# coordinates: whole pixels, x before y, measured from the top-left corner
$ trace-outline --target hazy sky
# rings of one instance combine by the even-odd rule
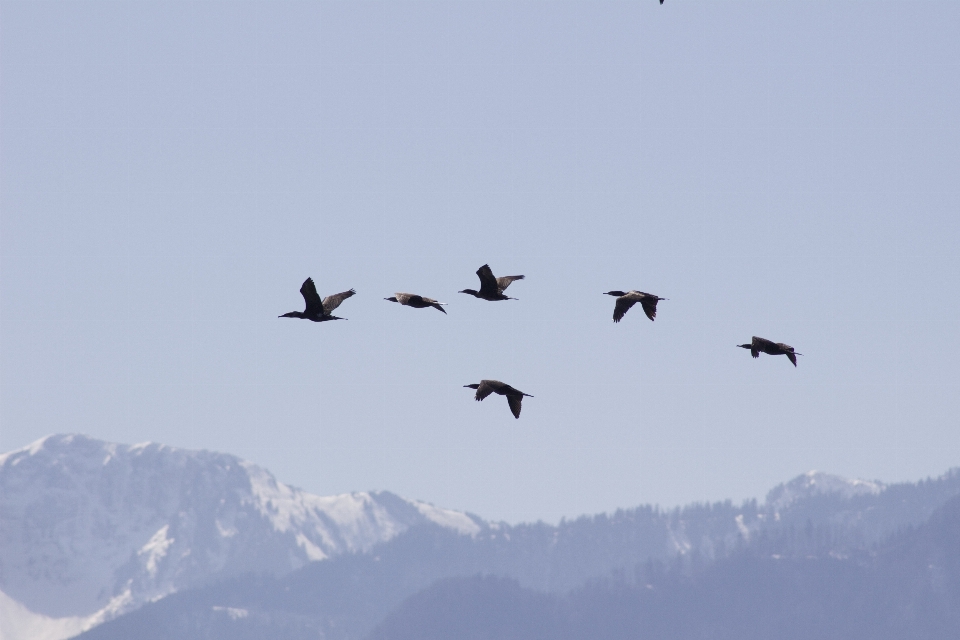
[[[740,2],[682,0],[609,2],[4,2],[0,3],[0,358],[0,450],[11,450],[52,432],[78,432],[125,443],[148,441],[233,453],[265,466],[284,481],[321,494],[380,488],[497,520],[550,520],[641,504],[761,497],[775,484],[811,469],[890,481],[917,480],[960,463],[960,2]],[[318,324],[276,316],[303,307],[298,288],[311,275],[323,295],[355,287],[358,293],[337,311],[350,321]],[[489,303],[456,292],[478,284],[474,271],[485,262],[499,275],[526,274],[509,292],[520,301]],[[666,297],[653,324],[636,308],[615,325],[608,290],[634,288]],[[499,378],[531,394],[516,421],[500,396],[478,404],[463,384]],[[795,370],[784,357],[752,358],[736,346],[754,334],[789,343],[805,355]],[[383,301],[399,290],[448,301],[449,316]]]

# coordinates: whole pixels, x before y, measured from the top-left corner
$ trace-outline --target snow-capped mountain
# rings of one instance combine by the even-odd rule
[[[399,637],[427,637],[415,624],[436,614],[451,625],[450,610],[458,622],[476,611],[486,623],[515,611],[517,589],[529,590],[530,602],[555,600],[548,608],[557,611],[581,597],[590,615],[603,620],[607,606],[591,598],[611,587],[628,596],[614,598],[630,620],[637,621],[638,594],[655,599],[649,614],[663,615],[670,598],[658,587],[669,574],[687,586],[691,577],[707,574],[739,584],[735,592],[755,594],[743,601],[745,607],[767,602],[770,572],[755,570],[761,565],[785,577],[798,567],[804,579],[791,579],[772,590],[784,598],[785,588],[806,603],[858,597],[847,589],[850,577],[866,577],[890,557],[889,550],[903,546],[905,532],[915,530],[960,494],[960,469],[921,482],[883,485],[810,472],[771,491],[769,503],[699,503],[664,511],[648,505],[565,521],[557,525],[488,523],[474,536],[462,536],[435,526],[413,527],[364,554],[345,556],[309,565],[275,580],[241,578],[175,594],[83,633],[81,640],[167,640],[207,640],[211,638],[369,640],[374,629],[407,603],[429,593],[438,608],[413,612],[401,626],[415,631]],[[514,583],[513,595],[495,605],[480,594],[456,596],[459,586],[479,575]],[[703,613],[698,603],[717,596],[720,609],[729,611],[729,593],[707,586],[705,594],[681,598],[695,606],[679,618]],[[927,570],[943,565],[937,551],[922,554],[915,563],[938,589],[945,574]],[[824,578],[823,570],[845,577],[837,584],[840,594],[813,587],[814,601],[805,590]],[[902,602],[922,602],[927,595],[904,585],[913,594]],[[457,636],[449,625],[435,638]],[[786,488],[790,488],[792,500],[778,502]],[[600,624],[593,635],[601,636],[600,629],[626,628]],[[646,629],[655,637],[664,627]],[[772,637],[768,629],[754,636]],[[579,637],[593,637],[581,628]],[[943,633],[923,637],[949,637]]]
[[[228,454],[177,449],[157,444],[119,445],[76,435],[56,435],[0,456],[0,640],[62,640],[94,627],[89,635],[112,639],[144,636],[126,631],[123,620],[150,620],[167,603],[172,610],[188,609],[198,588],[216,582],[234,596],[210,603],[205,612],[185,614],[198,635],[225,615],[238,625],[269,622],[265,637],[285,637],[277,620],[308,622],[331,638],[360,638],[388,609],[438,579],[482,573],[510,577],[526,588],[560,594],[613,571],[631,571],[640,564],[690,558],[711,563],[748,547],[757,557],[840,557],[867,552],[896,531],[925,522],[936,509],[960,493],[960,469],[917,483],[885,484],[809,472],[771,490],[765,502],[695,504],[668,510],[644,506],[562,522],[558,525],[487,523],[476,517],[381,492],[319,497],[279,483],[268,471]],[[271,598],[257,605],[267,618],[232,619],[246,596],[238,585],[259,583],[253,578],[217,582],[246,572],[284,575],[309,592],[341,594],[335,601],[325,596],[292,613],[274,612]],[[336,557],[374,550],[365,556]]]
[[[876,481],[870,481],[859,479],[850,479],[817,471],[810,471],[786,483],[779,485],[768,493],[766,500],[766,506],[778,511],[785,509],[798,500],[805,499],[824,494],[834,494],[842,498],[847,499],[857,496],[870,495],[878,495],[886,488],[886,484]]]
[[[64,638],[163,596],[213,579],[249,572],[285,573],[309,563],[348,552],[364,551],[418,524],[432,522],[461,534],[474,534],[482,528],[480,519],[383,492],[320,497],[280,483],[266,470],[231,455],[179,449],[157,444],[122,445],[95,440],[81,435],[53,435],[0,457],[0,640]]]

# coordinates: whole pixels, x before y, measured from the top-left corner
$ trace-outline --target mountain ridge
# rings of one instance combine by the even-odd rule
[[[444,578],[408,597],[365,636],[365,640],[435,640],[469,637],[475,640],[538,639],[560,640],[586,638],[598,640],[690,640],[696,638],[742,640],[828,638],[851,640],[937,640],[956,637],[960,622],[960,498],[955,496],[933,512],[927,521],[885,539],[875,554],[855,559],[825,555],[786,559],[765,554],[763,548],[747,547],[723,560],[686,571],[660,564],[643,566],[590,582],[565,594],[546,594],[522,587],[517,580],[497,576],[479,575]]]
[[[670,509],[642,506],[563,521],[557,525],[538,523],[510,525],[408,499],[384,491],[318,496],[279,482],[268,470],[229,454],[181,449],[153,443],[126,445],[105,442],[77,434],[57,434],[0,456],[0,608],[0,638],[58,640],[101,624],[165,597],[237,576],[300,574],[311,566],[356,555],[357,561],[337,562],[319,573],[329,594],[337,581],[367,575],[368,587],[356,597],[398,601],[439,578],[486,573],[512,578],[525,589],[561,594],[595,578],[647,561],[712,562],[729,556],[748,544],[771,556],[800,558],[828,552],[838,557],[869,552],[882,538],[922,522],[940,505],[960,491],[960,468],[917,483],[886,484],[811,471],[771,489],[764,501],[701,503]],[[255,617],[234,620],[230,603],[214,603],[211,615],[238,624],[253,623]],[[360,618],[385,614],[381,609],[357,605]],[[391,563],[392,579],[375,567],[380,556]],[[314,625],[299,614],[283,623]],[[367,629],[374,620],[357,620],[351,629]],[[269,629],[273,617],[256,618]]]
[[[281,483],[259,466],[228,454],[180,449],[157,443],[125,445],[100,441],[78,434],[50,435],[18,450],[0,455],[0,591],[32,612],[51,619],[73,619],[71,626],[89,627],[171,593],[221,577],[249,572],[286,573],[312,562],[345,553],[362,552],[417,524],[436,521],[458,533],[471,534],[480,530],[477,518],[382,492],[360,492],[330,496],[316,496]]]

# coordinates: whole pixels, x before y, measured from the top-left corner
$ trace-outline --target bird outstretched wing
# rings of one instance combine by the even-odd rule
[[[520,416],[522,404],[523,395],[510,395],[507,397],[509,406],[514,416],[518,419]]]
[[[356,294],[354,289],[351,290],[328,296],[324,298],[322,302],[323,312],[326,314],[330,314],[346,299]]]
[[[317,291],[316,287],[312,278],[308,277],[303,283],[300,290],[306,304],[305,314],[310,315],[315,315],[323,312],[323,305]]]
[[[490,395],[494,392],[494,387],[488,381],[484,380],[479,385],[476,392],[475,396],[475,400],[481,401]]]
[[[632,299],[626,296],[622,296],[617,298],[613,316],[614,322],[619,322],[627,312],[637,301],[636,299]]]
[[[653,296],[649,294],[644,294],[644,297],[640,301],[643,309],[646,315],[651,321],[655,320],[657,309],[657,303],[659,299],[657,296]]]
[[[495,295],[499,289],[497,281],[488,265],[486,264],[478,269],[476,273],[480,280],[481,284],[480,293],[484,295]]]
[[[441,303],[436,300],[428,298],[423,298],[423,301],[434,308],[439,310],[445,314],[447,314]]]
[[[496,278],[496,282],[498,289],[501,293],[508,288],[513,281],[525,279],[525,275],[516,275],[514,276],[505,276]]]

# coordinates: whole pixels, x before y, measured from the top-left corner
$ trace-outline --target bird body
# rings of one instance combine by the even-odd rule
[[[493,274],[488,264],[486,264],[478,269],[476,273],[481,282],[481,287],[479,291],[468,289],[459,291],[488,301],[511,300],[517,299],[506,296],[503,292],[516,280],[521,280],[525,278],[523,275],[507,276],[496,278]]]
[[[299,290],[305,301],[306,306],[304,312],[294,311],[284,314],[278,317],[286,317],[306,319],[316,322],[344,319],[331,314],[343,301],[356,293],[354,289],[325,297],[321,300],[313,280],[308,277]]]
[[[506,396],[508,401],[509,406],[515,418],[519,418],[521,410],[522,397],[533,397],[532,395],[524,393],[503,382],[495,380],[482,380],[477,384],[464,385],[464,387],[476,390],[475,401],[481,401],[493,393]]]
[[[752,336],[752,343],[736,345],[741,348],[749,349],[753,358],[758,358],[761,352],[770,355],[786,355],[793,365],[797,366],[796,355],[804,355],[796,352],[793,347],[782,343],[775,343],[769,340],[755,336]]]
[[[658,300],[668,300],[648,293],[632,290],[628,292],[618,291],[605,292],[605,294],[617,297],[613,318],[614,322],[618,323],[632,306],[639,302],[648,318],[653,322],[656,316]]]
[[[414,294],[397,292],[394,297],[385,298],[385,300],[399,303],[399,304],[416,308],[422,308],[433,307],[446,314],[446,312],[441,305],[447,304],[433,299]]]

